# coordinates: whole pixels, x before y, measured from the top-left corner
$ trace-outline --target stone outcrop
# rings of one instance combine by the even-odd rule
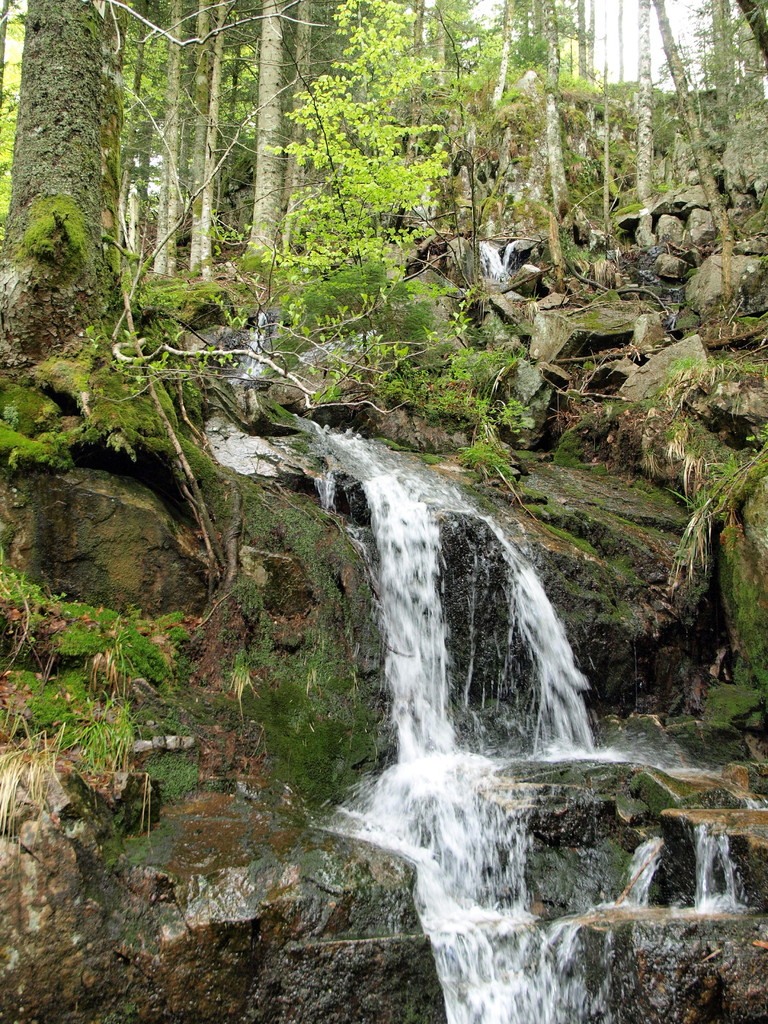
[[[13,566],[46,583],[55,592],[64,592],[72,598],[120,609],[136,606],[152,616],[184,608],[193,613],[201,612],[207,600],[204,553],[195,530],[176,505],[165,502],[139,481],[99,470],[77,469],[63,475],[28,477],[18,486],[0,486],[0,516],[7,536],[13,537],[7,549]]]
[[[751,315],[760,314],[768,310],[768,265],[762,258],[751,256],[734,256],[732,262],[732,279],[734,288],[739,301],[739,310],[742,315]],[[708,258],[689,282],[686,289],[686,303],[699,314],[719,305],[723,300],[722,256],[718,254]]]

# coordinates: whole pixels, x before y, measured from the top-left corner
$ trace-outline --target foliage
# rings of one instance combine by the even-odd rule
[[[102,773],[126,769],[132,752],[134,736],[133,716],[127,698],[131,681],[140,677],[155,687],[172,680],[181,647],[189,637],[178,616],[167,616],[157,622],[53,596],[2,561],[0,565],[0,652],[4,657],[5,709],[25,714],[28,748],[47,743],[46,737],[57,735],[57,754],[70,758],[87,771]]]
[[[445,172],[443,155],[425,145],[414,158],[413,152],[439,126],[410,124],[406,97],[435,69],[431,60],[412,52],[412,14],[394,0],[373,0],[367,6],[365,19],[359,20],[357,0],[343,0],[334,17],[338,29],[348,40],[342,59],[333,62],[331,72],[316,79],[300,106],[289,117],[303,128],[303,138],[285,147],[301,167],[313,170],[317,184],[302,197],[288,217],[300,250],[283,254],[283,262],[301,267],[302,273],[331,270],[351,260],[360,263],[385,259],[392,243],[405,244],[410,233],[404,221],[414,209],[429,202],[435,180]]]
[[[405,404],[416,408],[428,418],[440,419],[447,417],[458,419],[469,425],[476,439],[493,440],[501,427],[513,434],[529,424],[524,408],[519,401],[502,394],[502,384],[518,362],[518,355],[502,349],[483,350],[464,348],[445,359],[436,369],[404,359],[398,360],[378,385],[378,394],[389,404]]]

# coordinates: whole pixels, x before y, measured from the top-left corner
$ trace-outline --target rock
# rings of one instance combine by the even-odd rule
[[[620,388],[625,382],[637,369],[637,364],[630,359],[625,357],[620,360],[613,361],[600,364],[591,374],[589,380],[589,391],[600,391]]]
[[[632,401],[639,401],[649,396],[664,383],[673,364],[681,360],[692,360],[703,363],[707,361],[707,353],[698,335],[693,335],[661,351],[642,366],[637,368],[621,388],[621,394]]]
[[[641,354],[647,354],[658,347],[661,342],[665,341],[666,335],[660,313],[643,313],[636,318],[633,334],[632,344]]]
[[[569,299],[568,295],[553,292],[537,301],[538,310],[556,309],[568,304]]]
[[[365,408],[357,413],[352,422],[354,427],[369,435],[386,438],[408,449],[431,454],[450,452],[470,444],[469,436],[463,431],[434,425],[429,423],[417,413],[406,409],[398,409],[388,412],[380,412],[371,408]]]
[[[524,307],[519,304],[526,301],[524,296],[513,293],[498,294],[494,293],[489,296],[489,303],[503,323],[516,325],[525,317]]]
[[[751,193],[756,197],[757,203],[761,205],[768,189],[768,135],[766,128],[765,112],[761,105],[746,110],[730,124],[722,160],[726,189],[731,193]]]
[[[685,245],[704,246],[716,240],[718,232],[713,216],[709,210],[696,208],[690,212],[686,225],[684,239]]]
[[[656,234],[658,243],[671,242],[677,244],[681,244],[683,240],[684,230],[684,224],[679,218],[668,214],[660,216],[656,226]]]
[[[644,212],[641,208],[637,209],[632,209],[617,213],[614,218],[617,227],[621,230],[633,235],[637,227]]]
[[[260,551],[249,545],[243,545],[240,550],[240,564],[242,572],[260,590],[265,609],[272,615],[292,616],[305,614],[310,610],[313,600],[313,591],[299,559],[294,556]]]
[[[756,686],[764,693],[768,692],[768,549],[768,476],[764,476],[753,487],[742,512],[743,530],[733,527],[725,529],[720,550],[719,571],[720,585],[731,644],[736,656],[734,679],[738,684],[751,687]]]
[[[524,264],[516,273],[510,282],[510,287],[519,294],[527,298],[535,296],[542,286],[542,281],[547,271],[532,264]]]
[[[205,430],[214,458],[222,465],[240,474],[256,478],[271,478],[287,480],[317,470],[315,465],[310,458],[300,455],[289,442],[276,439],[268,441],[261,437],[252,435],[220,416],[215,416],[206,423]]]
[[[664,896],[671,902],[676,899],[690,906],[694,903],[696,875],[696,842],[697,830],[703,827],[710,836],[727,836],[730,859],[734,865],[745,898],[751,909],[768,911],[768,816],[762,811],[735,809],[665,809],[660,817],[665,844],[662,864]]]
[[[657,244],[657,238],[653,228],[653,217],[649,211],[641,216],[635,235],[636,244],[641,248],[647,248]]]
[[[758,213],[759,207],[754,196],[748,193],[733,193],[731,197],[732,204],[728,211],[729,216],[738,227],[742,228]]]
[[[735,253],[741,255],[747,255],[764,256],[768,255],[768,235],[757,235],[737,242],[735,246]]]
[[[601,306],[593,309],[579,310],[572,313],[560,313],[552,311],[541,311],[536,315],[533,325],[529,351],[532,358],[538,361],[550,362],[558,358],[563,358],[620,346],[627,343],[634,335],[636,315],[631,309]]]
[[[562,390],[567,389],[570,385],[571,378],[569,374],[563,369],[547,362],[539,362],[537,365],[538,369],[544,378],[552,387]]]
[[[657,259],[654,265],[654,272],[660,277],[672,280],[682,280],[690,269],[687,263],[681,259],[668,254],[662,254]]]
[[[16,528],[11,550],[13,566],[48,584],[54,593],[66,593],[71,598],[118,609],[134,606],[155,617],[182,608],[190,614],[199,614],[207,602],[206,561],[195,529],[138,480],[98,470],[77,469],[65,474],[40,478],[30,476],[25,484],[26,500],[18,495],[5,505]]]
[[[500,388],[500,397],[505,401],[519,402],[523,409],[526,422],[524,427],[503,438],[516,447],[524,450],[535,448],[544,438],[547,428],[547,422],[550,414],[553,392],[539,368],[521,358],[505,377]]]
[[[762,313],[768,310],[768,263],[757,257],[749,256],[734,256],[732,262],[732,277],[740,314],[745,315],[753,315]],[[722,256],[718,254],[708,258],[689,282],[686,289],[686,301],[698,314],[721,303],[723,294],[722,281]]]
[[[708,203],[703,188],[697,184],[682,189],[674,190],[662,194],[657,198],[649,203],[649,209],[654,216],[659,218],[687,213],[697,208],[708,209]]]
[[[738,450],[745,448],[748,438],[757,436],[768,423],[768,391],[762,380],[752,383],[748,379],[740,381],[720,381],[708,392],[695,393],[685,404],[707,427],[712,433],[716,433],[725,444]]]

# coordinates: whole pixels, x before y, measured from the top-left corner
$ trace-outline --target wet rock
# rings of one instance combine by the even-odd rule
[[[435,454],[455,451],[470,444],[469,436],[463,431],[440,426],[429,423],[417,413],[406,409],[397,409],[390,412],[382,412],[368,407],[356,412],[351,424],[357,429],[370,436],[385,438],[413,451]]]
[[[743,512],[743,529],[729,528],[724,532],[719,563],[719,579],[731,644],[736,656],[734,680],[744,686],[756,686],[764,693],[768,684],[768,586],[768,476],[757,482],[745,504]]]
[[[520,304],[525,301],[525,297],[514,292],[502,294],[493,294],[489,296],[489,303],[493,309],[498,315],[502,322],[506,324],[517,325],[524,317],[524,307]]]
[[[664,349],[642,366],[638,367],[621,388],[621,394],[633,401],[639,401],[649,396],[664,383],[673,364],[681,360],[693,360],[703,363],[707,361],[707,353],[698,335],[694,335]]]
[[[737,242],[734,250],[736,254],[745,255],[765,256],[768,255],[768,235],[757,235]]]
[[[768,910],[768,812],[742,809],[671,809],[661,812],[661,822],[665,845],[662,861],[661,878],[665,898],[670,902],[679,901],[691,907],[694,902],[696,882],[696,851],[697,829],[704,828],[710,836],[727,836],[730,859],[734,866],[745,898],[750,908],[764,911]]]
[[[77,469],[66,474],[28,479],[23,488],[29,493],[25,502],[19,493],[7,503],[17,530],[10,550],[14,566],[49,585],[54,593],[66,593],[72,598],[119,609],[135,606],[154,616],[181,609],[197,615],[207,602],[206,565],[198,536],[177,509],[172,509],[139,481],[99,470]]]

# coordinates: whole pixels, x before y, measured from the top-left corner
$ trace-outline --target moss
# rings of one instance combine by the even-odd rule
[[[62,673],[56,678],[47,680],[41,690],[37,684],[38,692],[28,703],[32,727],[35,731],[46,731],[50,736],[63,728],[62,741],[61,746],[65,748],[74,741],[76,724],[80,719],[82,710],[87,706],[88,693],[85,676],[81,670],[71,670]]]
[[[742,532],[736,527],[730,527],[723,530],[718,565],[720,587],[735,637],[736,662],[734,668],[734,680],[740,686],[749,688],[756,687],[764,697],[768,696],[768,609],[765,604],[765,582],[755,571]]]
[[[90,241],[85,217],[73,198],[64,194],[35,200],[30,209],[28,226],[14,254],[17,261],[23,263],[34,261],[56,267],[57,277],[68,278],[75,276],[89,257]]]
[[[61,414],[59,407],[49,398],[43,395],[36,389],[6,382],[0,380],[0,420],[10,427],[27,436],[33,436],[41,432],[53,429],[59,421]]]
[[[599,553],[593,545],[586,540],[571,533],[567,530],[556,527],[550,524],[544,524],[547,530],[551,533],[582,551],[595,557],[599,557]]]
[[[0,461],[11,473],[18,470],[39,469],[55,471],[65,471],[74,467],[70,449],[70,439],[66,434],[54,433],[45,433],[33,440],[5,426],[0,425]]]
[[[764,698],[758,691],[735,685],[712,686],[707,696],[704,715],[705,720],[713,725],[760,729],[763,724],[763,712]]]
[[[227,312],[232,310],[232,301],[227,291],[218,284],[206,281],[186,281],[182,279],[150,281],[146,286],[142,298],[142,305],[156,313],[168,314],[194,329],[199,329],[227,322]]]
[[[151,780],[159,782],[162,800],[166,802],[176,802],[180,800],[197,787],[199,774],[197,763],[186,754],[167,751],[153,755],[146,761],[145,769]]]
[[[584,468],[582,440],[574,430],[568,430],[562,436],[553,454],[553,461],[555,465],[567,468]]]

